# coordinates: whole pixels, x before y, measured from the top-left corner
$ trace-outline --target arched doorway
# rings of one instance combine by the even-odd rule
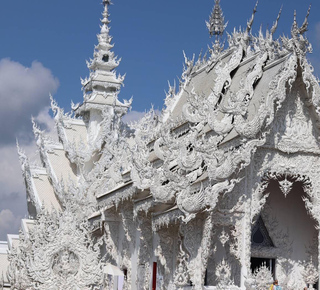
[[[269,173],[265,179],[268,183],[263,194],[268,194],[266,201],[252,229],[251,242],[251,270],[254,271],[263,263],[267,265],[275,278],[277,278],[284,289],[302,289],[308,284],[312,284],[317,290],[318,270],[318,231],[316,226],[316,222],[306,209],[305,200],[309,198],[305,190],[310,187],[310,181],[305,176],[295,176],[287,173],[281,174]]]

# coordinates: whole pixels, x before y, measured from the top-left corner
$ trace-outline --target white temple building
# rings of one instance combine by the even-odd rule
[[[120,63],[113,51],[112,39],[109,33],[108,11],[111,0],[103,0],[104,8],[101,29],[92,60],[88,61],[89,77],[83,81],[83,103],[74,105],[72,113],[65,113],[52,98],[51,104],[55,117],[58,141],[53,140],[34,123],[34,132],[41,159],[41,165],[33,165],[18,144],[18,151],[27,193],[29,219],[23,220],[20,236],[8,236],[8,244],[0,244],[0,269],[3,273],[1,289],[122,289],[232,289],[268,289],[274,278],[278,280],[284,289],[318,289],[319,267],[320,181],[320,86],[306,55],[312,50],[304,34],[307,30],[309,10],[302,26],[298,25],[295,14],[289,38],[273,39],[281,12],[270,30],[253,35],[251,29],[257,7],[244,29],[228,34],[228,44],[226,49],[220,40],[226,28],[219,0],[215,0],[215,5],[207,25],[210,35],[216,38],[207,55],[198,59],[185,59],[185,67],[179,85],[170,87],[160,116],[150,111],[138,122],[129,126],[121,122],[131,105],[131,101],[121,101],[117,98],[125,78],[114,72]]]

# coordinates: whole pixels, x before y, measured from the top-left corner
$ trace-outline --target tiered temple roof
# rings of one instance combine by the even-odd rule
[[[83,104],[74,106],[74,114],[67,114],[52,100],[59,142],[52,141],[34,125],[34,131],[43,167],[32,167],[23,152],[18,149],[26,185],[30,218],[36,218],[37,214],[43,214],[44,208],[50,212],[64,211],[75,203],[96,228],[102,230],[102,225],[121,220],[128,240],[132,239],[129,229],[137,216],[144,212],[151,221],[151,228],[155,231],[171,224],[186,223],[207,212],[221,214],[221,198],[228,198],[244,179],[246,171],[259,148],[271,148],[286,153],[289,149],[275,140],[275,121],[281,108],[298,87],[301,92],[303,102],[309,106],[311,127],[315,124],[314,135],[319,136],[320,89],[306,56],[311,50],[305,35],[309,10],[302,27],[298,26],[295,15],[290,38],[273,39],[281,11],[272,28],[255,36],[251,32],[256,6],[245,30],[236,30],[228,36],[228,48],[224,49],[218,40],[210,49],[208,58],[190,59],[185,58],[185,68],[179,88],[170,87],[165,101],[166,107],[160,117],[151,110],[142,120],[128,128],[121,120],[132,102],[119,102],[118,96],[124,77],[116,75],[115,71],[120,61],[114,56],[109,31],[108,7],[111,1],[103,0],[104,8],[101,28],[93,59],[88,62],[90,77],[82,81],[84,96]],[[210,35],[222,35],[226,27],[219,0],[216,0],[214,9],[207,25]],[[314,140],[298,148],[295,153],[319,153],[319,143]],[[190,279],[198,286],[196,270],[190,270]],[[110,261],[116,262],[115,245],[110,248]],[[234,206],[238,208],[239,198]],[[107,237],[105,243],[112,243]]]

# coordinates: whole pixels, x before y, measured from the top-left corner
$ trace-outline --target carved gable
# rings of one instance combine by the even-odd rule
[[[263,266],[250,275],[251,258],[258,260],[273,260],[285,289],[303,289],[303,283],[313,284],[318,277],[312,272],[319,264],[308,258],[318,259],[318,244],[314,242],[315,227],[320,225],[320,150],[319,146],[320,88],[305,55],[312,50],[305,35],[309,11],[302,26],[298,27],[295,15],[290,38],[273,39],[281,12],[270,30],[254,35],[251,31],[257,5],[245,29],[234,30],[228,37],[228,48],[219,38],[226,27],[219,0],[215,0],[215,8],[207,24],[210,34],[217,37],[206,55],[188,59],[185,54],[185,67],[178,87],[170,86],[165,103],[166,107],[160,116],[151,110],[135,124],[128,125],[123,123],[122,117],[128,110],[132,101],[119,102],[118,97],[124,77],[115,75],[120,60],[115,57],[109,33],[109,0],[102,0],[104,7],[102,23],[93,59],[88,62],[90,77],[82,81],[84,95],[83,104],[73,106],[75,114],[67,114],[52,100],[59,142],[49,142],[42,131],[34,126],[35,133],[43,164],[37,171],[32,170],[24,153],[19,149],[23,173],[35,223],[34,229],[29,233],[20,235],[20,247],[11,251],[10,279],[13,289],[85,289],[116,288],[116,279],[104,279],[102,270],[104,263],[111,263],[124,271],[124,289],[148,289],[161,284],[161,289],[176,289],[191,285],[193,290],[204,289],[205,284],[210,283],[209,289],[266,289],[272,277],[267,267]],[[54,211],[44,214],[48,203],[41,203],[43,184],[50,188],[60,207],[58,213]],[[40,184],[37,172],[47,178]],[[305,267],[309,272],[302,278]],[[309,242],[311,250],[304,250]]]
[[[283,105],[277,113],[275,121],[273,125],[273,143],[276,148],[283,152],[288,153],[306,152],[311,153],[320,153],[320,145],[318,140],[319,136],[319,130],[317,127],[317,122],[312,111],[313,107],[308,101],[306,95],[307,93],[303,84],[299,85],[295,83],[292,88],[288,93],[288,96]]]

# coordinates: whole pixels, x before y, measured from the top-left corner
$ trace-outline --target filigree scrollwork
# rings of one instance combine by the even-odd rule
[[[94,241],[90,235],[91,228],[83,215],[79,214],[71,204],[68,204],[66,209],[60,213],[54,212],[50,214],[43,212],[39,215],[35,225],[29,233],[28,236],[20,235],[19,247],[9,254],[10,265],[8,272],[12,289],[22,289],[20,285],[26,285],[26,289],[82,289],[86,289],[93,286],[102,285],[103,280],[102,263],[100,259],[100,251],[101,241]],[[20,271],[23,271],[23,276],[19,275]]]
[[[149,286],[154,230],[159,243],[155,248],[160,273],[164,276],[163,288],[185,287],[191,279],[197,290],[202,288],[209,257],[220,247],[226,254],[226,259],[217,258],[217,289],[236,289],[241,271],[240,266],[250,268],[250,253],[259,253],[267,256],[279,254],[279,243],[289,253],[293,249],[288,234],[279,231],[277,222],[268,215],[266,204],[269,182],[274,182],[286,197],[298,182],[305,193],[303,199],[307,209],[320,225],[319,136],[313,123],[315,118],[320,128],[320,87],[305,56],[312,49],[304,35],[307,30],[309,11],[302,26],[298,26],[295,13],[290,38],[273,39],[281,11],[270,31],[253,36],[251,32],[256,6],[244,30],[235,30],[229,37],[229,48],[223,51],[223,45],[217,40],[209,50],[211,56],[188,59],[184,53],[184,67],[179,89],[170,85],[165,101],[166,109],[160,117],[152,108],[138,123],[128,126],[121,121],[131,102],[119,103],[118,96],[124,77],[116,75],[114,71],[120,60],[113,54],[108,24],[108,0],[103,0],[105,8],[94,59],[89,61],[90,77],[82,81],[85,104],[75,107],[76,115],[67,114],[51,99],[59,140],[75,174],[75,180],[59,180],[54,175],[46,153],[54,151],[52,143],[34,123],[34,131],[38,147],[51,184],[62,206],[62,213],[40,214],[34,229],[28,237],[21,234],[20,247],[11,251],[10,277],[13,289],[67,289],[97,287],[102,285],[101,239],[97,243],[91,235],[92,227],[85,221],[99,202],[101,218],[95,225],[104,232],[103,238],[107,260],[116,262],[128,270],[128,276],[139,275],[137,283],[141,289]],[[319,276],[312,262],[299,265],[283,258],[279,262],[280,274],[287,289],[292,289],[304,266],[304,281],[312,285]],[[251,247],[250,230],[260,212],[263,217],[276,246],[269,242],[267,247]],[[41,209],[33,191],[30,166],[25,154],[18,150],[28,193],[28,199],[40,213]],[[248,289],[264,289],[270,281],[270,271],[263,265],[253,275],[246,277]],[[222,12],[216,0],[216,9],[207,25],[211,34],[222,34],[225,28]],[[110,221],[103,214],[114,206],[116,219]],[[178,222],[182,229],[184,240],[177,242]],[[134,251],[139,265],[135,273],[132,256]],[[80,134],[73,133],[75,124],[81,125]],[[314,106],[312,115],[308,113],[305,104]],[[257,149],[268,153],[255,158]],[[132,279],[125,282],[125,288],[130,290]],[[94,102],[98,96],[102,101],[98,105]],[[70,208],[68,203],[78,199]]]

